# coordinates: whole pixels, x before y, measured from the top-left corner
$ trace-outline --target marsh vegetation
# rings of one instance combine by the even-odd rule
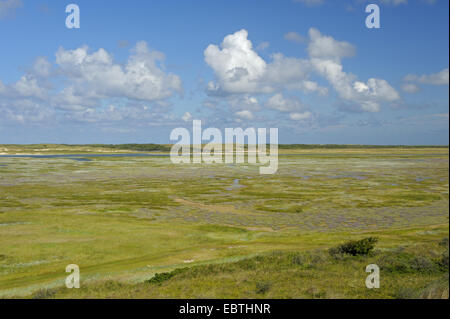
[[[259,175],[258,165],[233,165],[205,164],[175,165],[166,157],[90,157],[88,161],[65,158],[0,157],[0,295],[4,297],[18,296],[37,297],[120,297],[187,298],[191,297],[318,298],[405,298],[448,296],[448,248],[439,244],[448,234],[448,148],[293,148],[280,151],[278,172],[274,175]],[[81,154],[128,153],[131,149],[112,149],[101,146],[4,146],[0,150],[4,154]],[[379,238],[372,255],[329,254],[329,250],[339,244],[369,237]],[[382,288],[369,290],[364,286],[365,265],[378,261],[382,270]],[[65,266],[72,263],[79,264],[81,272],[81,289],[64,289]]]

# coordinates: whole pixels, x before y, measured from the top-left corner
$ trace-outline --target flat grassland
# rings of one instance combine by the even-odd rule
[[[0,297],[69,298],[73,297],[162,298],[385,298],[448,297],[448,243],[449,221],[449,159],[448,148],[285,148],[280,150],[278,173],[260,176],[257,164],[172,164],[167,156],[127,156],[128,153],[155,151],[164,154],[166,147],[39,145],[30,146],[0,145]],[[326,250],[341,243],[371,236],[379,237],[375,253],[369,256],[331,256]],[[64,285],[67,264],[78,264],[81,272],[81,289],[66,289]],[[367,290],[365,266],[376,262],[381,268],[381,288]],[[9,154],[35,155],[68,154],[74,157],[3,157]],[[95,155],[108,153],[124,155],[112,157]]]

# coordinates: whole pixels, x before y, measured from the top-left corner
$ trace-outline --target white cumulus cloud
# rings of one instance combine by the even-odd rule
[[[130,55],[124,64],[115,62],[113,56],[104,49],[91,52],[88,47],[84,46],[70,50],[59,48],[55,55],[54,63],[49,62],[46,57],[38,57],[30,68],[15,82],[6,84],[0,81],[0,108],[5,117],[17,121],[37,120],[60,113],[61,117],[71,117],[75,120],[92,120],[103,119],[109,116],[111,120],[118,120],[117,114],[131,116],[130,109],[135,113],[150,114],[148,108],[142,103],[150,103],[162,113],[167,99],[178,93],[182,93],[182,84],[179,76],[165,71],[163,65],[164,55],[160,52],[148,49],[146,42],[139,42],[132,50]],[[111,99],[120,100],[121,107],[108,111],[98,111]]]
[[[310,41],[307,49],[310,57],[312,58],[325,59],[333,59],[331,60],[340,59],[346,57],[351,57],[355,55],[355,50],[354,46],[347,42],[335,40],[333,37],[329,36],[322,35],[320,31],[315,28],[311,28],[308,33],[310,38]]]
[[[355,75],[350,74],[343,71],[343,67],[341,62],[342,58],[354,56],[355,50],[353,46],[346,42],[340,42],[329,36],[322,35],[319,30],[312,28],[309,31],[310,41],[308,47],[308,51],[312,65],[318,73],[326,78],[335,90],[340,98],[346,102],[356,105],[361,111],[374,112],[379,112],[381,102],[393,102],[400,99],[398,92],[384,79],[371,78],[366,82],[358,81]]]
[[[272,55],[272,61],[268,62],[263,59],[253,48],[252,42],[248,38],[248,32],[243,29],[225,37],[220,47],[211,43],[204,51],[205,62],[213,69],[217,81],[210,81],[207,88],[209,93],[219,95],[238,94],[270,93],[284,89],[298,89],[307,92],[316,91],[320,94],[323,94],[324,90],[314,82],[307,79],[311,70],[311,65],[307,59],[303,59],[291,57],[286,57],[280,53],[276,53]]]
[[[165,99],[182,90],[181,80],[177,75],[165,73],[157,64],[164,60],[164,55],[157,51],[153,51],[149,50],[145,42],[139,42],[135,47],[125,66],[115,63],[112,56],[105,49],[101,49],[89,54],[87,46],[81,47],[74,50],[67,50],[60,48],[56,54],[56,64],[58,65],[60,73],[67,77],[71,82],[73,87],[73,91],[82,94],[89,91],[89,95],[101,97],[122,97],[139,100],[150,101]]]

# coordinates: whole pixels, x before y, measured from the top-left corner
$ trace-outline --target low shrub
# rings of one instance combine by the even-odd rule
[[[381,270],[391,272],[407,273],[410,272],[410,262],[412,257],[407,254],[402,253],[400,254],[385,254],[379,257],[376,263],[380,268]]]
[[[303,257],[300,255],[294,255],[292,258],[292,263],[296,265],[303,265],[305,262],[304,257]]]
[[[432,273],[437,271],[438,269],[438,265],[428,258],[423,256],[415,256],[411,261],[410,267],[412,271],[423,273]]]
[[[373,237],[369,237],[361,240],[355,241],[350,241],[330,249],[329,252],[331,255],[336,257],[340,255],[345,254],[354,256],[363,255],[369,255],[373,250],[379,238]]]
[[[270,290],[270,283],[266,282],[257,282],[256,285],[256,293],[259,294],[264,294]]]
[[[402,287],[398,288],[394,296],[397,299],[418,299],[419,297],[417,294],[417,290],[413,288],[407,287]]]
[[[446,250],[442,255],[440,259],[437,262],[437,263],[442,271],[449,271],[449,250]]]
[[[446,238],[443,238],[439,244],[440,246],[445,247],[448,249],[449,247],[449,237],[444,237]]]
[[[318,252],[316,251],[311,255],[310,264],[313,265],[319,265],[324,263],[327,261],[327,257],[322,252]]]
[[[391,272],[406,273],[434,273],[440,270],[439,264],[434,261],[426,256],[416,255],[417,256],[407,253],[398,253],[396,254],[386,254],[382,256],[378,259],[376,263],[380,266],[380,269]]]
[[[154,284],[160,284],[170,279],[176,275],[185,271],[187,269],[185,268],[179,268],[181,269],[176,269],[170,272],[157,273],[150,279],[146,281],[147,283]]]
[[[37,291],[32,295],[32,299],[49,299],[54,297],[56,293],[54,289],[41,289]]]

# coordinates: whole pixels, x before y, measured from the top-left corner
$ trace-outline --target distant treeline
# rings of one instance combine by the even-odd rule
[[[425,146],[417,145],[364,145],[342,144],[279,144],[279,149],[291,150],[292,149],[361,149],[370,149],[393,148],[407,148],[411,149],[418,148],[448,148],[448,146],[442,145]],[[166,152],[170,151],[171,145],[153,144],[119,144],[115,145],[99,144],[94,144],[92,145],[85,145],[92,147],[103,147],[111,149],[125,150],[138,151],[157,151]],[[245,150],[249,149],[247,143],[244,147]],[[267,149],[271,148],[267,144]]]
[[[151,143],[145,144],[129,143],[131,144],[31,144],[27,145],[7,144],[0,144],[0,146],[17,147],[21,147],[26,149],[31,148],[38,149],[52,147],[56,147],[59,145],[70,147],[89,147],[104,148],[118,150],[124,150],[144,152],[169,152],[172,145],[168,144],[155,144]],[[413,149],[424,148],[448,148],[448,145],[368,145],[346,144],[279,144],[278,147],[281,150],[308,149],[364,149],[399,148]],[[244,149],[248,150],[248,145],[244,144]],[[267,149],[270,149],[270,145],[267,145]],[[201,146],[207,145],[205,143]],[[234,145],[235,150],[236,145]]]
[[[448,148],[448,145],[366,145],[344,144],[279,144],[279,149],[356,149],[354,148],[361,149],[365,149],[370,148],[368,149],[387,148]]]
[[[279,144],[279,149],[291,150],[292,149],[361,149],[370,149],[393,148],[407,148],[411,149],[418,148],[448,148],[448,146],[442,145],[433,145],[429,146],[423,145],[364,145],[342,144]],[[95,144],[91,145],[87,145],[85,146],[98,147],[103,147],[113,149],[123,150],[140,151],[157,151],[166,152],[170,151],[171,145],[155,144],[119,144],[115,145],[99,144]],[[244,147],[245,150],[249,149],[247,143]],[[271,148],[267,144],[267,149]]]
[[[87,145],[72,145],[72,146],[82,146],[93,147],[104,148],[121,150],[140,151],[144,152],[159,151],[165,152],[170,151],[170,146],[159,144],[91,144]],[[70,144],[66,146],[71,146]]]

